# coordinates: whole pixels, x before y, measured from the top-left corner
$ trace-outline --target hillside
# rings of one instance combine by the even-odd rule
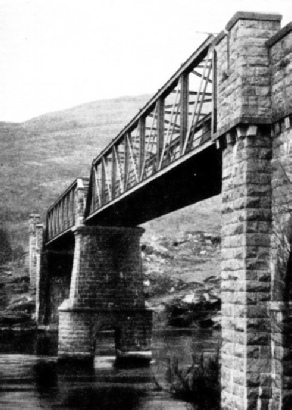
[[[28,216],[32,212],[39,212],[43,218],[48,207],[72,180],[79,176],[88,176],[92,160],[127,123],[147,101],[151,96],[145,95],[136,97],[126,97],[109,100],[103,100],[85,104],[62,111],[47,114],[19,124],[0,122],[0,139],[1,143],[0,160],[1,167],[0,180],[0,192],[1,196],[0,207],[0,237],[2,237],[2,253],[10,254],[13,249],[20,253],[26,246],[28,238],[26,225]],[[147,235],[157,234],[162,235],[190,229],[197,230],[218,231],[220,224],[218,198],[213,198],[205,202],[203,208],[200,203],[146,224]]]
[[[138,97],[127,97],[110,100],[99,101],[81,105],[61,112],[47,114],[20,124],[10,124],[0,123],[0,139],[1,143],[0,162],[1,166],[0,183],[1,202],[0,200],[2,229],[8,230],[10,243],[14,249],[20,242],[22,246],[27,242],[26,221],[30,212],[38,212],[44,217],[46,209],[72,180],[79,176],[88,176],[92,160],[107,144],[145,103],[150,96],[142,96]]]

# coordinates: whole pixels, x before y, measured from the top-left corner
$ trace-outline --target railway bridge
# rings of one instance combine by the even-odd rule
[[[59,324],[59,358],[93,359],[95,334],[108,325],[116,331],[116,348],[118,356],[150,359],[152,312],[145,306],[139,241],[143,231],[139,225],[154,218],[221,193],[222,201],[222,262],[221,266],[222,330],[221,366],[222,390],[222,409],[291,409],[292,383],[291,313],[292,237],[292,129],[292,22],[280,29],[281,16],[277,14],[237,12],[217,37],[209,36],[205,41],[93,161],[89,178],[77,178],[48,210],[43,243],[39,221],[35,215],[31,215],[31,283],[36,287],[38,324]]]

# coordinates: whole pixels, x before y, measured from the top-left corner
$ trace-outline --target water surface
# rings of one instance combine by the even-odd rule
[[[168,391],[167,375],[168,361],[174,356],[178,357],[180,363],[186,365],[191,364],[193,352],[214,351],[218,342],[219,334],[206,331],[174,330],[154,331],[153,342],[153,361],[148,367],[132,368],[115,368],[113,354],[114,346],[113,336],[109,333],[103,334],[98,343],[98,351],[99,355],[95,357],[94,367],[68,366],[57,364],[57,344],[56,337],[46,337],[42,335],[22,334],[2,333],[0,337],[0,409],[73,409],[80,408],[85,409],[118,410],[170,410],[191,409],[190,405],[184,401],[175,399]]]

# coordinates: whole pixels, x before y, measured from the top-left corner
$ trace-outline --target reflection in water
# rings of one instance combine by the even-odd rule
[[[101,387],[97,389],[90,387],[80,389],[70,392],[66,400],[65,401],[64,405],[70,408],[96,408],[97,405],[104,410],[137,409],[139,404],[139,395],[143,394],[143,392],[139,392],[131,387],[120,387],[112,386],[110,387]]]
[[[33,334],[15,336],[2,334],[0,338],[0,408],[7,409],[25,408],[30,409],[74,409],[78,408],[89,409],[113,410],[118,409],[126,410],[185,409],[190,408],[188,404],[173,398],[166,392],[167,382],[167,363],[170,357],[176,355],[181,363],[190,364],[193,352],[201,350],[203,345],[209,352],[215,349],[218,338],[218,334],[187,331],[167,331],[155,332],[153,340],[153,351],[154,361],[150,366],[137,368],[123,368],[114,366],[114,358],[107,356],[107,348],[112,353],[113,340],[110,334],[103,335],[99,342],[99,350],[104,355],[96,357],[94,366],[90,367],[57,364],[57,348],[56,335],[49,337],[40,334],[37,339]]]
[[[48,362],[44,360],[39,360],[32,368],[33,376],[35,383],[36,390],[42,395],[52,391],[58,389],[57,362]]]

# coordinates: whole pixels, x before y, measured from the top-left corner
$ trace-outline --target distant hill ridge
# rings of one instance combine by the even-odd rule
[[[137,113],[151,97],[150,95],[130,96],[106,100],[102,100],[79,105],[68,109],[43,115],[21,123],[10,123],[0,122],[0,170],[0,230],[7,232],[12,248],[20,246],[25,247],[28,239],[26,226],[28,217],[31,212],[39,212],[44,219],[46,210],[67,186],[79,175],[89,175],[91,162]],[[174,229],[206,229],[218,231],[220,224],[218,206],[218,198],[207,200],[203,208],[197,205],[181,210],[176,213],[146,224],[148,232],[157,232],[161,235]]]

